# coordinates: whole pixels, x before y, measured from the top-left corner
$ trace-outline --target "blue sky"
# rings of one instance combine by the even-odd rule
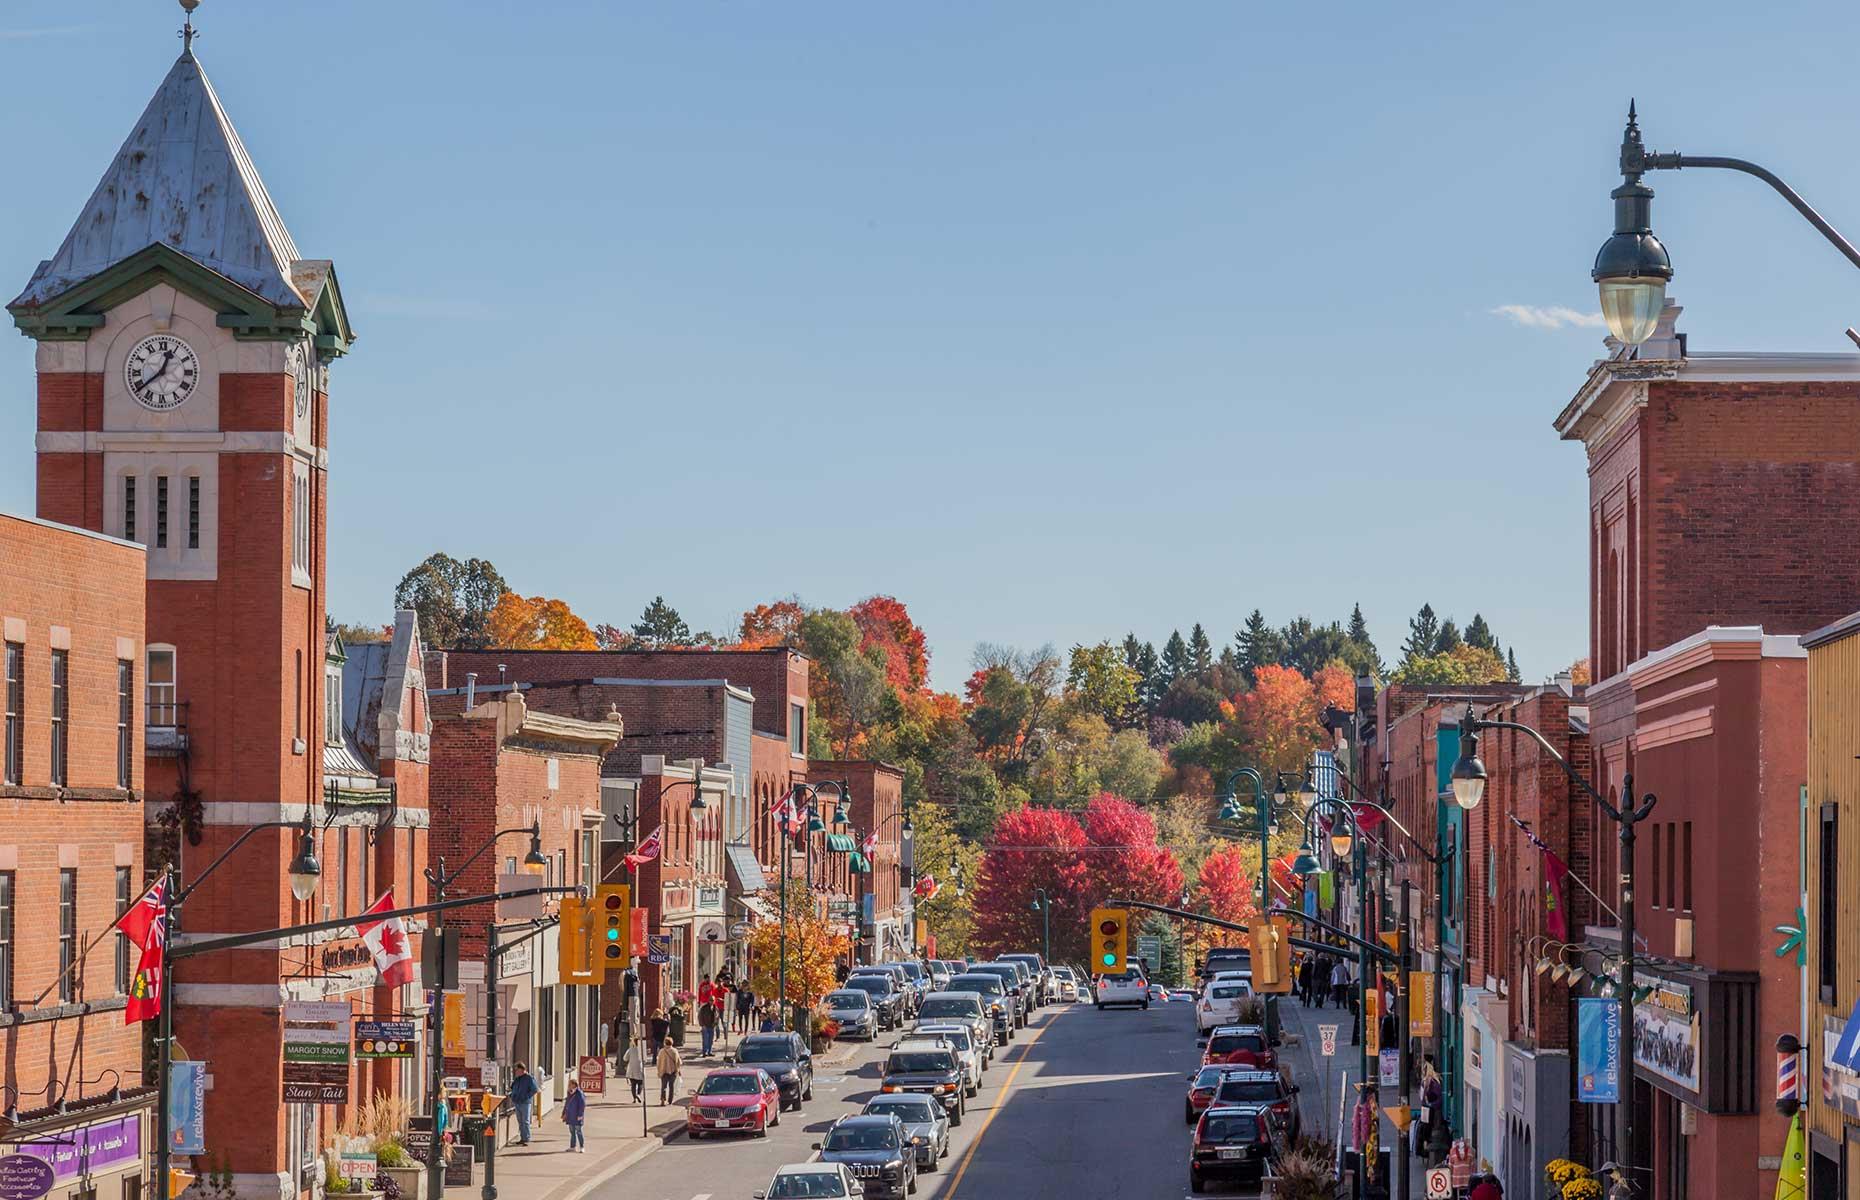
[[[788,594],[838,606],[878,591],[902,597],[929,634],[936,682],[958,684],[975,641],[1067,644],[1204,623],[1219,644],[1250,610],[1342,618],[1360,600],[1387,658],[1423,600],[1464,621],[1479,609],[1537,679],[1585,651],[1584,458],[1549,427],[1601,348],[1588,265],[1605,234],[1623,109],[1637,95],[1650,147],[1758,158],[1796,185],[1838,225],[1860,235],[1852,6],[1695,4],[1669,15],[1617,6],[871,3],[207,3],[198,51],[304,254],[335,259],[360,339],[332,381],[331,612],[344,621],[385,621],[394,581],[432,549],[491,558],[520,592],[561,596],[591,621],[629,622],[661,592],[696,626],[726,629],[747,605]],[[0,138],[12,183],[0,192],[0,280],[11,297],[56,245],[175,55],[179,9],[149,0],[10,0],[0,18],[0,65],[14,113]],[[1840,350],[1859,315],[1853,269],[1760,183],[1723,172],[1657,175],[1654,225],[1671,249],[1694,348]],[[32,511],[32,343],[0,337],[0,510]]]

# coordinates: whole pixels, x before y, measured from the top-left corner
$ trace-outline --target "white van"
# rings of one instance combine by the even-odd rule
[[[1217,1026],[1238,1023],[1241,1004],[1253,995],[1249,974],[1232,972],[1210,982],[1196,1006],[1197,1031],[1203,1033]]]

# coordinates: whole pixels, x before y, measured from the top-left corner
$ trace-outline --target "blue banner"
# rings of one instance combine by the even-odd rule
[[[204,1130],[205,1063],[201,1061],[175,1061],[170,1064],[169,1114],[168,1125],[172,1153],[193,1155],[206,1153]]]
[[[1578,998],[1578,1100],[1585,1103],[1619,1103],[1622,1050],[1620,1004],[1615,998]]]

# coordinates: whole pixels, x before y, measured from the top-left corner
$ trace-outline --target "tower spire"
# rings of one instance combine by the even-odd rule
[[[178,0],[185,13],[183,29],[179,32],[184,42],[184,57],[191,56],[191,44],[197,33],[191,23],[192,13],[198,6],[200,0]]]

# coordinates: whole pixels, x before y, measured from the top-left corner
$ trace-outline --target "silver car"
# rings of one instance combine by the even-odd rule
[[[949,1153],[950,1139],[950,1121],[943,1107],[928,1095],[895,1093],[877,1096],[869,1100],[862,1111],[862,1115],[892,1115],[903,1123],[906,1136],[915,1150],[918,1167],[923,1170],[935,1170],[939,1161]]]
[[[983,1065],[981,1052],[975,1040],[973,1028],[965,1023],[944,1023],[932,1021],[918,1021],[906,1040],[915,1040],[921,1038],[944,1040],[954,1048],[964,1070],[966,1095],[973,1096],[978,1093]]]

